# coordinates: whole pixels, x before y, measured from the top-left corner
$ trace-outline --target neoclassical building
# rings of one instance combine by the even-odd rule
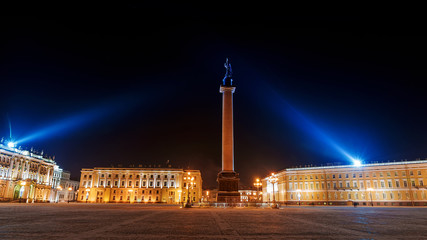
[[[356,202],[360,205],[371,206],[427,206],[427,189],[426,185],[427,177],[427,160],[417,160],[415,161],[407,161],[380,163],[364,164],[357,166],[349,165],[294,168],[289,168],[267,177],[262,180],[263,184],[263,196],[264,202],[270,202],[274,201],[282,203],[308,205],[306,204],[327,205],[348,205]]]
[[[71,173],[67,171],[62,171],[62,172],[59,184],[57,188],[57,197],[56,201],[59,202],[73,202],[77,200],[77,192],[79,188],[79,181],[75,181],[70,179]]]
[[[108,168],[97,167],[92,169],[85,168],[81,170],[81,176],[77,199],[80,202],[107,203],[169,203],[174,204],[188,201],[193,202],[199,202],[202,196],[202,178],[199,170],[187,170],[172,168],[116,168],[112,167]]]
[[[33,153],[29,151],[19,149],[12,145],[10,146],[0,143],[0,201],[8,201],[37,202],[46,202],[51,201],[56,191],[52,191],[54,183],[55,174],[60,171],[54,160],[46,158],[41,155]]]

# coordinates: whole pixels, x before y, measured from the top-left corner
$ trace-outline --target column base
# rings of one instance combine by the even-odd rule
[[[218,174],[217,183],[218,181],[218,189],[217,202],[222,203],[235,203],[240,202],[240,194],[238,191],[239,183],[240,177],[239,179],[239,174],[233,171],[232,172],[224,171],[223,171]]]

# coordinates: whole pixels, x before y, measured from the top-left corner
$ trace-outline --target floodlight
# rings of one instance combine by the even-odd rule
[[[362,164],[361,160],[355,159],[353,161],[353,165],[357,167],[361,166]]]

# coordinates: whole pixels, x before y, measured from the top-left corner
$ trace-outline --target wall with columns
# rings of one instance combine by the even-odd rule
[[[427,160],[382,163],[364,164],[361,166],[332,166],[300,168],[292,168],[283,170],[275,175],[279,180],[274,185],[274,194],[273,191],[273,185],[269,177],[263,178],[263,192],[265,201],[272,201],[274,196],[276,201],[289,204],[343,205],[350,205],[356,202],[361,205],[388,206],[427,206],[427,189],[426,185],[427,177]]]

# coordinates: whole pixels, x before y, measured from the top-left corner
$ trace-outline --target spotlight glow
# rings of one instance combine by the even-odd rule
[[[353,159],[353,165],[357,167],[361,166],[362,165],[362,161],[357,159]]]
[[[14,148],[16,144],[13,142],[8,142],[7,145],[9,148]]]

